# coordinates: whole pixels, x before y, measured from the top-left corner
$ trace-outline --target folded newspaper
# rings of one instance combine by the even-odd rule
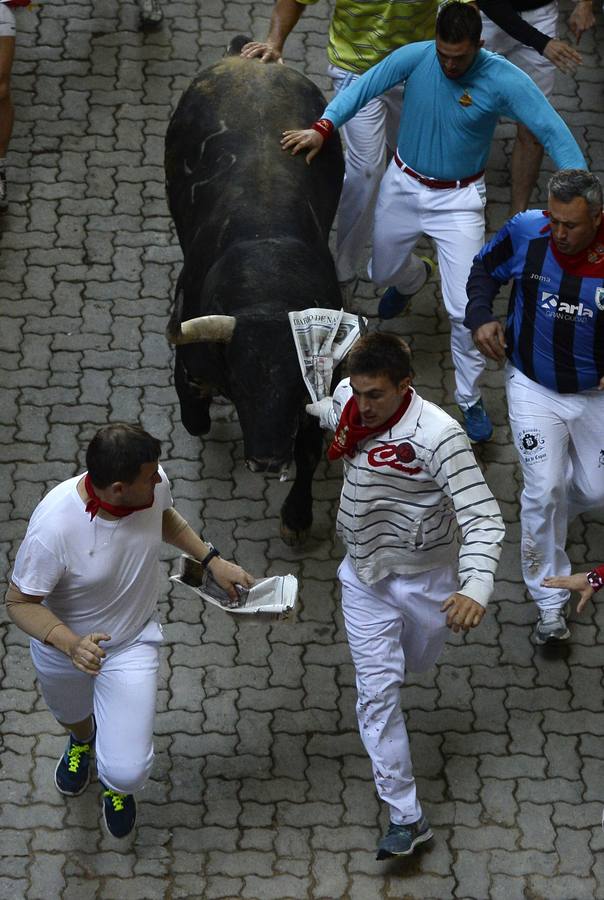
[[[178,561],[178,573],[171,576],[170,580],[180,583],[201,598],[226,612],[237,615],[252,616],[256,619],[281,620],[293,618],[298,594],[298,581],[293,575],[277,576],[261,579],[250,589],[237,585],[238,598],[234,601],[216,582],[208,569],[204,569],[200,562],[187,554],[182,554]]]
[[[348,352],[360,335],[367,323],[367,319],[344,311],[324,308],[307,308],[309,309],[289,313],[289,319],[303,377],[313,402],[317,402],[330,394],[331,382],[334,368]]]

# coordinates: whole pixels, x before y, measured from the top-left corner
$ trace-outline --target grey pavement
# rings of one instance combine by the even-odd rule
[[[166,580],[174,554],[166,547],[161,607],[166,637],[159,694],[155,767],[150,784],[140,797],[138,830],[123,843],[111,839],[100,829],[98,784],[69,802],[53,787],[53,770],[65,740],[39,697],[24,636],[2,617],[2,726],[0,899],[99,900],[143,898],[389,900],[487,900],[591,900],[604,897],[602,651],[603,603],[572,620],[572,642],[564,653],[546,654],[529,640],[535,609],[525,596],[519,568],[519,474],[506,422],[501,371],[488,370],[485,395],[496,424],[495,438],[481,454],[488,480],[502,506],[509,530],[494,599],[484,623],[472,635],[452,638],[437,669],[410,679],[401,696],[407,713],[420,795],[435,831],[435,840],[409,861],[377,863],[373,849],[388,817],[375,798],[369,765],[356,731],[353,671],[341,619],[335,574],[342,552],[333,535],[341,472],[322,462],[315,482],[316,516],[311,540],[302,550],[287,549],[278,537],[278,510],[287,486],[244,470],[239,427],[228,404],[215,407],[212,433],[200,443],[182,429],[171,377],[171,354],[163,335],[181,257],[164,199],[162,141],[171,110],[197,69],[219,59],[228,38],[243,30],[264,37],[272,3],[188,0],[165,4],[166,22],[156,34],[140,34],[134,2],[74,0],[18,11],[19,38],[14,73],[16,124],[10,155],[10,212],[0,221],[0,377],[2,565],[7,572],[34,505],[51,486],[82,469],[82,449],[100,424],[117,419],[137,420],[163,440],[177,508],[228,554],[258,574],[294,572],[301,581],[298,623],[247,624],[193,601]],[[555,99],[600,177],[604,167],[602,56],[604,24],[599,12],[598,31],[584,36],[579,77],[558,77]],[[437,287],[431,283],[416,300],[410,317],[382,326],[397,329],[412,341],[420,391],[454,413],[447,325]],[[288,60],[328,90],[324,54],[329,6],[324,2],[309,8],[287,47]],[[488,226],[497,228],[506,216],[511,125],[500,126],[488,173]],[[572,525],[571,557],[578,567],[603,560],[604,517],[593,515]],[[358,307],[375,316],[375,292],[364,282]]]

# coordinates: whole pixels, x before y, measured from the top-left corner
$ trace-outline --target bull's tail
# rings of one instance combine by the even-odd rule
[[[244,45],[251,42],[252,38],[244,35],[237,35],[231,40],[226,49],[225,56],[239,56]]]

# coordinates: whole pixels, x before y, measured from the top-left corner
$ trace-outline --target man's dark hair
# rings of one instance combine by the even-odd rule
[[[579,197],[585,199],[591,214],[595,216],[602,212],[603,200],[603,193],[601,184],[597,176],[585,170],[579,169],[564,169],[556,172],[550,179],[548,183],[548,194],[563,203],[569,203]]]
[[[386,375],[396,387],[404,379],[414,374],[411,365],[411,352],[405,341],[396,335],[389,333],[372,332],[360,338],[354,346],[347,359],[347,367],[349,375],[360,375],[371,376]]]
[[[441,8],[436,21],[436,34],[442,41],[452,44],[460,44],[469,39],[474,46],[479,46],[482,30],[482,21],[478,11],[473,5],[455,0],[451,0]]]
[[[139,426],[122,423],[116,423],[101,428],[90,442],[86,454],[86,466],[93,484],[102,490],[117,481],[132,483],[136,478],[143,464],[158,461],[162,449],[160,441],[148,433]]]

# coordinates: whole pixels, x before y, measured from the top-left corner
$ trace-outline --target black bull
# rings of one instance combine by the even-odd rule
[[[309,167],[301,154],[294,158],[280,150],[280,139],[283,129],[305,127],[320,116],[326,103],[317,86],[299,73],[285,66],[235,57],[244,39],[235,39],[229,56],[200,73],[181,99],[168,128],[165,157],[168,199],[184,257],[167,336],[176,345],[175,378],[183,424],[190,434],[206,434],[210,429],[209,406],[213,395],[224,395],[234,403],[242,429],[246,464],[254,471],[282,472],[294,459],[297,476],[281,510],[281,534],[288,543],[300,542],[312,524],[312,477],[321,454],[322,436],[317,422],[305,413],[306,394],[289,325],[287,312],[312,307],[341,308],[341,297],[327,241],[343,181],[343,156],[336,134]]]

